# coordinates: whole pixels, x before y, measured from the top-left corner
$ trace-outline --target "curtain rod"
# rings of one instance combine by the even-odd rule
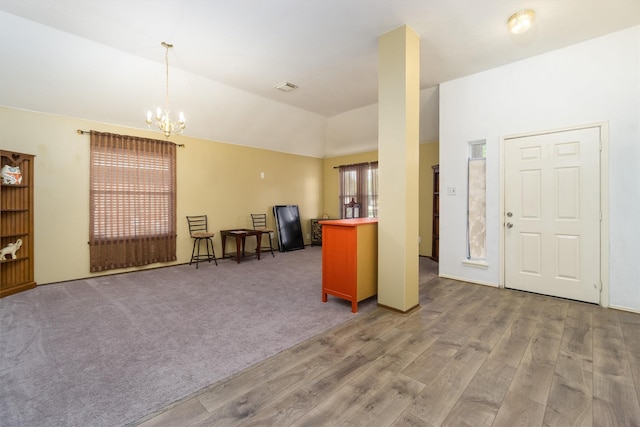
[[[81,135],[90,134],[90,131],[86,131],[79,129],[77,129],[76,132]],[[171,141],[166,141],[173,144],[177,146],[178,147],[186,147],[184,146],[186,145],[182,144],[175,143]]]
[[[369,165],[378,164],[378,161],[373,161],[375,162],[367,162],[350,164],[335,166],[332,168],[337,169],[338,169],[342,167],[348,167],[365,165]]]

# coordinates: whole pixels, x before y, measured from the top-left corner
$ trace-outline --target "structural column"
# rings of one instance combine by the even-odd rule
[[[419,36],[409,27],[405,25],[379,37],[379,140],[378,144],[379,166],[378,253],[378,304],[402,312],[406,312],[418,306],[419,264],[419,203],[418,194],[419,172],[419,112],[420,80]]]

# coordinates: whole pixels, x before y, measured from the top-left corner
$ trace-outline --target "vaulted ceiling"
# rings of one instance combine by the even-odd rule
[[[331,0],[315,1],[293,0],[110,0],[0,0],[1,105],[88,119],[144,129],[144,111],[164,103],[164,41],[174,44],[169,56],[171,107],[186,112],[188,123],[187,134],[207,139],[227,140],[234,138],[231,132],[216,134],[215,129],[219,117],[229,124],[228,111],[242,111],[236,125],[285,127],[283,117],[290,117],[315,129],[316,123],[377,102],[377,37],[406,23],[421,37],[421,89],[435,87],[440,83],[584,41],[640,23],[640,0],[447,0]],[[538,18],[533,31],[517,38],[508,34],[505,21],[513,13],[524,8],[534,9]],[[285,80],[300,86],[286,93],[273,88]]]

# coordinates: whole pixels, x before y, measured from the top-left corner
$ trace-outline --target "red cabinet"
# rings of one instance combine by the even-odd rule
[[[322,226],[322,301],[326,303],[328,294],[352,302],[352,312],[357,312],[358,302],[377,294],[377,218],[357,218],[355,219],[331,220],[319,221]]]

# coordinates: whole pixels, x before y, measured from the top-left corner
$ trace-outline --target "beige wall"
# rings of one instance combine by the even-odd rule
[[[333,166],[378,160],[376,151],[323,159],[288,154],[184,137],[171,137],[174,142],[186,144],[178,150],[178,212],[178,230],[177,263],[188,263],[191,247],[185,216],[204,213],[210,216],[212,230],[250,226],[250,213],[267,212],[270,225],[274,226],[272,205],[295,204],[299,206],[305,244],[309,244],[309,219],[320,217],[325,212],[332,218],[339,218],[338,193],[338,171]],[[91,130],[160,138],[160,133],[120,127],[72,118],[30,112],[0,107],[0,125],[3,130],[0,148],[35,154],[35,279],[40,284],[90,277],[88,244],[89,214],[89,135],[77,135],[76,129]],[[438,143],[420,144],[420,255],[431,256],[432,166],[438,163]],[[217,235],[215,239],[217,256],[221,255],[221,242]]]
[[[274,225],[272,205],[295,204],[299,206],[305,244],[309,242],[309,219],[318,217],[322,212],[323,159],[288,154],[184,137],[170,137],[173,142],[185,144],[177,153],[177,226],[178,238],[177,251],[178,263],[188,262],[192,248],[185,215],[208,214],[210,219],[210,229],[216,232],[228,228],[251,227],[250,213],[267,212],[270,224]],[[28,112],[0,107],[0,126],[3,130],[0,148],[36,155],[35,167],[35,280],[40,284],[89,277],[88,231],[89,227],[89,136],[76,134],[77,129],[102,131],[161,139],[161,133],[126,128],[59,116]],[[214,239],[217,256],[222,255],[220,237]]]
[[[421,240],[418,253],[422,256],[431,256],[432,223],[433,175],[432,166],[438,164],[439,152],[439,144],[434,142],[420,144],[419,209],[419,229]],[[358,163],[377,161],[378,157],[377,151],[334,157],[324,159],[324,211],[332,218],[340,218],[340,208],[338,199],[339,191],[339,173],[335,166]]]

